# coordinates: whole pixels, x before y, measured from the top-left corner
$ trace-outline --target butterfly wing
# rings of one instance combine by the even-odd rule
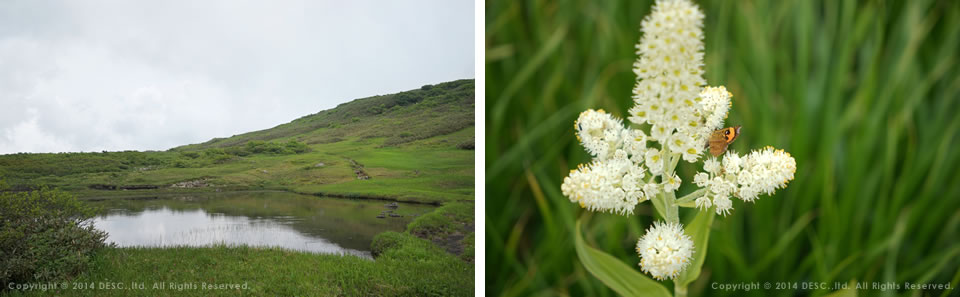
[[[728,145],[727,139],[723,133],[723,129],[712,132],[707,144],[709,148],[710,153],[714,156],[718,156],[722,154],[726,149]]]
[[[739,135],[741,126],[736,126],[734,127],[729,127],[722,129],[716,130],[713,132],[708,140],[707,145],[711,154],[716,157],[719,156],[725,152],[729,144],[733,142]]]

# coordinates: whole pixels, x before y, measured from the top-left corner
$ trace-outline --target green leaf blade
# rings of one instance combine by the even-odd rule
[[[669,297],[671,296],[670,292],[662,285],[623,263],[615,257],[596,249],[586,245],[582,237],[580,225],[582,223],[578,220],[576,224],[575,246],[578,257],[582,264],[593,276],[597,278],[607,286],[622,296],[636,296]]]
[[[700,274],[705,259],[708,246],[710,228],[715,217],[715,213],[711,211],[699,211],[692,221],[685,225],[685,232],[691,237],[694,242],[694,252],[692,261],[690,265],[680,273],[676,281],[680,286],[685,287],[698,278]]]

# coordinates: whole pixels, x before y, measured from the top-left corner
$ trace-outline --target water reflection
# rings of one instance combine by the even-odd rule
[[[109,233],[108,241],[123,246],[204,246],[215,244],[265,246],[276,246],[291,249],[322,253],[343,254],[370,257],[369,247],[374,235],[386,231],[403,231],[405,227],[415,216],[432,210],[430,206],[401,204],[396,210],[384,206],[385,202],[324,198],[286,193],[268,192],[194,195],[159,199],[116,199],[90,202],[105,209],[102,215],[95,219],[96,226]],[[383,211],[390,211],[402,217],[376,218]]]

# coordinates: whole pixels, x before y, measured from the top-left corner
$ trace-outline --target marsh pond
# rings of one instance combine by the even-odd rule
[[[122,247],[131,246],[205,246],[217,244],[282,247],[288,249],[321,253],[353,255],[370,258],[370,245],[374,236],[385,231],[403,232],[406,225],[419,215],[432,211],[435,206],[401,203],[397,204],[376,200],[362,200],[320,197],[281,192],[237,192],[223,193],[195,194],[146,198],[113,198],[101,200],[88,200],[90,204],[101,209],[101,214],[93,220],[96,227],[109,233],[107,241]]]

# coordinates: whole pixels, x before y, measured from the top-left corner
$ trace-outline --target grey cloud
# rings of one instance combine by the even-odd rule
[[[473,77],[473,1],[14,1],[0,7],[0,153],[119,150],[157,150],[270,127],[357,98],[406,90],[430,83]]]

